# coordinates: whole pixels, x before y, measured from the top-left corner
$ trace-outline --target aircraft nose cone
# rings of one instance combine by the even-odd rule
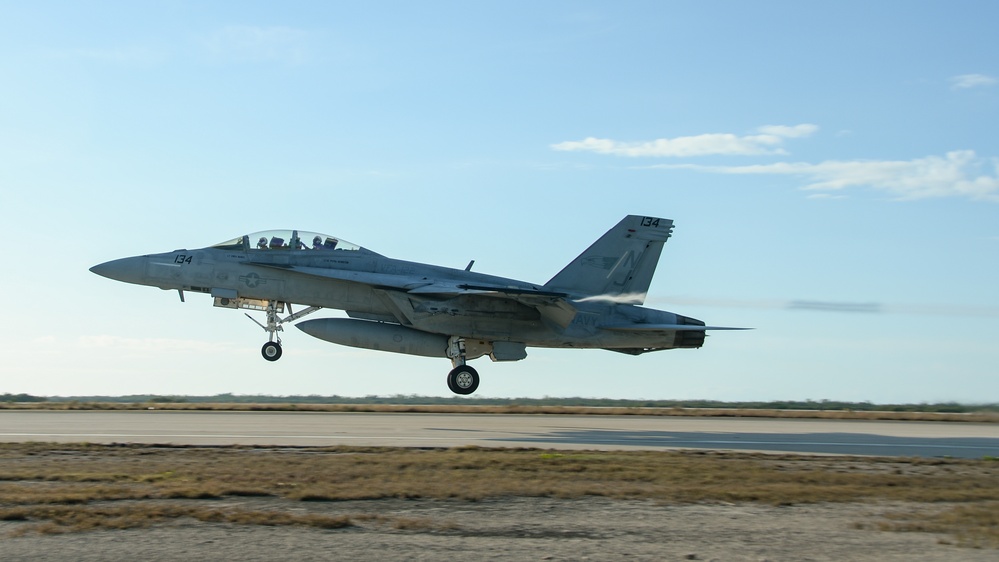
[[[141,283],[144,273],[144,258],[134,257],[114,260],[93,266],[89,271],[107,278],[119,281],[131,283]]]

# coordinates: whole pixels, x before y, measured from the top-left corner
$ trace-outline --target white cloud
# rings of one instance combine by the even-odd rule
[[[657,168],[680,168],[727,174],[760,174],[801,176],[809,182],[802,189],[827,193],[855,187],[868,187],[889,193],[899,199],[918,199],[948,197],[961,197],[973,200],[999,202],[999,159],[991,159],[992,174],[982,173],[980,169],[986,166],[986,160],[977,157],[973,150],[951,151],[944,156],[930,156],[904,161],[827,161],[816,164],[786,162],[762,165],[730,166],[662,165]]]
[[[844,161],[830,160],[818,163],[791,162],[738,166],[707,166],[692,164],[671,164],[655,165],[650,168],[687,169],[714,173],[733,174],[785,175],[803,177],[807,183],[801,189],[814,192],[809,197],[815,199],[837,199],[843,197],[842,192],[849,188],[865,187],[889,193],[896,199],[919,199],[949,197],[959,197],[973,200],[999,202],[999,159],[981,159],[971,150],[950,151],[944,155],[893,161],[861,160]],[[783,140],[808,137],[820,129],[813,124],[792,125],[765,125],[757,129],[758,134],[739,136],[732,134],[707,134],[639,142],[626,142],[589,137],[581,141],[568,141],[551,145],[552,149],[562,151],[586,151],[610,155],[634,157],[686,157],[712,155],[763,155],[786,154],[782,147]],[[997,80],[981,75],[965,75],[961,87],[991,83]]]
[[[953,90],[967,89],[977,87],[990,86],[999,82],[995,77],[982,74],[966,74],[955,76],[950,78],[951,86]]]
[[[551,145],[552,149],[560,151],[585,151],[612,155],[634,157],[685,157],[715,155],[748,155],[787,154],[781,146],[785,138],[799,138],[811,135],[819,128],[812,124],[800,124],[795,126],[773,125],[762,126],[758,130],[759,134],[740,136],[729,133],[720,133],[671,138],[662,138],[651,141],[629,142],[589,137],[581,141],[567,141]]]
[[[242,25],[229,25],[215,32],[204,43],[210,55],[215,59],[242,62],[282,62],[288,64],[300,64],[308,60],[308,31],[283,26],[261,27]]]

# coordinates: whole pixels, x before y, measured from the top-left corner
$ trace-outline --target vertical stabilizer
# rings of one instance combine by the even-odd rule
[[[673,220],[645,216],[629,215],[606,233],[556,275],[546,284],[546,288],[584,297],[605,297],[641,305],[650,286],[664,244],[672,234]]]

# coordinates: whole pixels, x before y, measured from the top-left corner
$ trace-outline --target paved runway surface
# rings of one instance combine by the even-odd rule
[[[355,413],[135,411],[5,411],[0,411],[0,442],[24,442],[165,443],[195,445],[223,445],[230,444],[295,446],[334,445],[428,447],[466,446],[620,450],[632,449],[659,450],[680,448],[864,455],[974,458],[999,457],[999,424],[770,419],[613,416]]]

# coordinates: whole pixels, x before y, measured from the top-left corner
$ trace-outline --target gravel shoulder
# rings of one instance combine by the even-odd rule
[[[997,552],[955,546],[951,537],[917,532],[886,532],[873,530],[886,513],[924,509],[939,510],[944,506],[890,503],[870,504],[857,503],[778,506],[751,504],[664,505],[649,501],[590,498],[566,500],[546,498],[514,498],[478,501],[400,500],[297,502],[289,509],[288,501],[275,498],[237,498],[210,502],[218,508],[274,509],[302,513],[351,516],[356,525],[334,531],[300,527],[251,526],[181,520],[148,528],[45,535],[34,532],[13,536],[26,522],[0,522],[0,551],[5,561],[75,560],[82,561],[142,560],[148,562],[175,560],[418,560],[711,560],[738,561],[929,560],[994,561]]]

